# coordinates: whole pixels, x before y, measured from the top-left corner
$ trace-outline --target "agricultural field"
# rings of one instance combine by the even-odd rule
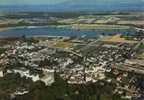
[[[68,49],[72,47],[73,45],[73,43],[69,42],[57,41],[54,46],[58,48],[66,48],[64,49],[68,48]]]
[[[108,37],[103,39],[102,41],[107,42],[120,43],[131,43],[129,44],[133,43],[131,44],[136,43],[139,41],[129,40],[125,40],[127,39],[120,37],[122,36],[118,34],[118,35]]]

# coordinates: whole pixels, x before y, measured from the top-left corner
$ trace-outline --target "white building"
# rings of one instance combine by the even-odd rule
[[[4,76],[3,71],[0,71],[0,77],[3,77]]]
[[[45,83],[45,85],[50,85],[55,81],[54,78],[54,70],[42,69],[43,71],[44,76],[40,77],[37,73],[37,75],[30,75],[30,74],[29,70],[14,70],[14,73],[18,73],[22,76],[20,77],[24,77],[24,76],[28,78],[31,78],[33,82],[39,81],[39,80]]]

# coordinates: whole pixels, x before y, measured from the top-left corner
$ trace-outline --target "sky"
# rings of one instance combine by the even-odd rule
[[[0,0],[0,5],[13,5],[17,4],[21,5],[25,4],[32,5],[30,4],[34,5],[45,4],[56,4],[61,3],[69,0]]]
[[[25,5],[23,4],[30,5],[40,5],[45,4],[46,5],[57,4],[65,2],[69,2],[69,1],[73,2],[77,2],[77,0],[0,0],[0,5]],[[119,2],[129,2],[136,1],[134,0],[92,0],[96,2],[95,3],[99,1],[104,2],[110,2],[108,3],[112,2],[116,2],[114,1]],[[83,2],[86,2],[90,0],[81,0],[83,4]],[[138,2],[144,2],[144,0],[136,0]]]

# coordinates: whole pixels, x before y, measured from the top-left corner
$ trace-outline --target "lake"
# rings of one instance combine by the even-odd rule
[[[135,30],[131,29],[120,29],[104,30],[97,29],[95,30],[79,30],[67,28],[61,28],[46,26],[48,27],[43,26],[45,27],[25,27],[13,28],[3,31],[0,32],[0,37],[20,37],[24,35],[28,36],[26,37],[41,36],[67,36],[69,37],[76,36],[78,37],[85,36],[89,38],[93,37],[97,37],[99,35],[104,33],[105,34],[115,34],[119,33],[124,34],[130,33],[131,34],[135,33]]]

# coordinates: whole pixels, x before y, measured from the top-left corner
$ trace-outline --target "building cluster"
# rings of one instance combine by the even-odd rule
[[[89,82],[95,83],[96,82],[100,80],[104,80],[109,83],[115,81],[113,82],[117,82],[117,87],[115,91],[114,90],[115,93],[119,92],[119,94],[123,94],[122,90],[132,91],[133,87],[129,86],[127,83],[123,85],[122,85],[124,81],[122,80],[128,80],[128,82],[131,82],[136,79],[128,78],[132,70],[122,70],[120,69],[124,69],[126,64],[135,63],[137,62],[132,61],[131,63],[129,59],[134,58],[136,55],[136,51],[135,47],[137,47],[137,44],[119,43],[112,43],[100,41],[91,40],[91,42],[83,42],[83,46],[82,47],[80,43],[85,40],[77,40],[81,42],[73,42],[77,45],[72,45],[74,46],[69,49],[61,48],[55,46],[55,42],[51,42],[54,41],[59,41],[55,39],[46,39],[41,40],[40,38],[39,42],[35,43],[30,43],[22,41],[15,41],[12,46],[8,44],[0,48],[5,48],[6,50],[5,52],[0,55],[0,64],[1,66],[0,77],[4,77],[5,74],[10,73],[19,73],[21,77],[24,77],[29,78],[34,82],[38,81],[39,80],[43,82],[47,85],[51,85],[55,80],[54,75],[55,72],[59,73],[60,77],[67,81],[70,84],[85,84]],[[116,76],[113,78],[109,78],[106,73],[112,74],[112,76]],[[122,67],[118,65],[123,65]],[[75,41],[73,40],[68,40],[71,41]],[[139,64],[143,64],[142,62]]]

